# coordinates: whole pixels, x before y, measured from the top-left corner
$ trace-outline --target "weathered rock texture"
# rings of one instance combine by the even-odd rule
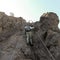
[[[21,17],[17,18],[12,16],[7,16],[4,12],[0,12],[0,16],[1,14],[0,19],[0,60],[32,60],[33,54],[31,50],[30,45],[29,47],[26,43],[26,41],[24,33],[24,26],[27,24],[25,20]]]
[[[11,16],[7,16],[4,12],[0,12],[0,37],[1,35],[0,40],[1,41],[4,39],[6,39],[4,38],[10,36],[17,31],[22,31],[22,28],[23,30],[25,23],[26,25],[26,21],[21,17],[16,18],[16,17]],[[2,38],[2,36],[3,36],[3,37]]]
[[[45,13],[40,17],[40,21],[33,23],[34,27],[35,27],[33,37],[33,46],[30,46],[26,44],[26,40],[24,31],[24,27],[27,23],[28,24],[22,17],[17,18],[12,16],[7,16],[4,12],[0,12],[0,60],[52,60],[52,59],[49,54],[46,50],[41,41],[42,40],[48,49],[56,60],[60,60],[59,58],[60,56],[60,31],[58,27],[59,19],[57,15],[55,13],[51,12]]]
[[[36,29],[38,29],[38,32],[36,32],[37,34],[36,35],[34,34],[36,37],[34,38],[35,41],[34,41],[35,43],[34,44],[36,47],[35,47],[35,51],[39,53],[34,53],[37,54],[37,56],[39,57],[39,60],[44,57],[46,58],[48,56],[48,54],[44,56],[45,52],[44,52],[44,49],[42,50],[43,46],[41,46],[40,39],[43,40],[46,46],[52,54],[54,58],[57,58],[60,55],[60,31],[58,27],[59,19],[58,16],[54,13],[52,12],[45,13],[40,17],[40,21],[35,23]],[[41,54],[41,51],[40,50],[42,50],[44,54]],[[42,55],[43,57],[40,57]],[[46,60],[49,60],[49,59],[46,59]],[[39,35],[39,38],[38,35]],[[45,60],[45,59],[42,59]],[[36,48],[36,47],[38,47]],[[39,48],[41,48],[39,49]],[[40,38],[40,39],[39,39]],[[35,42],[36,41],[36,42]]]

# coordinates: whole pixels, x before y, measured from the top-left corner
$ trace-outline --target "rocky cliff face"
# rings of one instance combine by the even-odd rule
[[[46,58],[48,54],[44,56],[44,54],[47,54],[44,52],[44,50],[42,50],[42,48],[43,46],[40,46],[41,45],[41,43],[39,43],[40,42],[40,40],[43,40],[46,46],[52,54],[54,58],[56,58],[57,59],[58,56],[60,56],[60,52],[59,51],[60,50],[60,43],[59,43],[60,42],[60,31],[58,27],[59,19],[58,16],[54,13],[52,12],[45,13],[40,17],[40,21],[35,23],[35,25],[37,29],[40,29],[36,33],[37,36],[34,38],[34,40],[36,41],[35,43],[35,46],[37,46],[37,48],[36,51],[38,51],[38,53],[35,54],[39,55],[39,59],[40,59],[44,57]],[[41,54],[41,51],[40,50],[42,50],[44,54]],[[37,39],[39,42],[36,41]],[[40,57],[42,55],[43,57]],[[38,37],[38,35],[40,36]],[[36,42],[38,42],[36,43]],[[43,60],[45,60],[43,59]],[[35,40],[36,39],[36,40]],[[39,49],[40,48],[40,49]],[[47,60],[47,59],[46,59]],[[48,59],[49,60],[49,59]]]
[[[22,17],[18,17],[18,18],[11,16],[7,16],[4,12],[0,12],[0,33],[10,31],[14,29],[20,29],[18,28],[22,29],[23,24],[27,23],[26,22]]]
[[[46,50],[41,41],[43,41],[47,48],[51,53],[53,57],[57,60],[59,59],[60,60],[59,58],[60,56],[60,31],[58,27],[59,19],[57,15],[55,13],[51,12],[45,13],[40,17],[40,21],[33,23],[34,27],[35,27],[33,37],[33,46],[27,45],[26,43],[26,39],[24,31],[24,27],[27,23],[26,22],[22,17],[16,18],[17,17],[7,16],[5,13],[1,12],[0,13],[0,60],[53,60],[49,54]]]
[[[17,31],[22,31],[24,27],[24,26],[26,23],[26,21],[21,17],[16,18],[16,17],[11,16],[7,16],[4,12],[0,12],[0,37],[1,35],[0,40],[1,41],[6,38],[8,37],[6,36],[10,36]],[[2,36],[3,36],[3,37],[2,38]]]

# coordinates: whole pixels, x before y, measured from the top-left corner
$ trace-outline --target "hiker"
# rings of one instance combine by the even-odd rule
[[[33,37],[33,31],[34,27],[32,26],[27,25],[26,27],[25,25],[25,32],[27,44],[32,45],[33,45],[32,39]]]

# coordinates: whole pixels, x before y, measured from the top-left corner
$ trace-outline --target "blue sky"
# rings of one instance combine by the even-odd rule
[[[32,12],[30,13],[32,17],[32,14],[35,18],[35,19],[39,20],[39,18],[43,13],[48,12],[54,12],[58,14],[59,17],[60,15],[60,1],[58,0],[29,0],[28,7],[28,11]],[[38,17],[38,18],[37,19],[37,17]],[[33,18],[33,20],[34,20],[34,19]]]
[[[11,11],[12,12],[13,12],[16,17],[20,17],[20,16],[27,20],[28,21],[32,21],[30,20],[34,21],[38,21],[41,15],[46,12],[53,12],[57,13],[57,14],[60,18],[60,0],[0,0],[0,11],[4,12],[9,15]],[[60,26],[60,25],[59,24],[59,26]]]

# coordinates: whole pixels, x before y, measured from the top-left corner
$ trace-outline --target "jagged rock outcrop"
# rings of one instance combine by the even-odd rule
[[[39,29],[38,32],[35,32],[37,33],[36,36],[34,39],[36,41],[34,45],[37,46],[37,50],[36,47],[35,48],[36,50],[35,50],[37,52],[38,51],[38,53],[36,53],[39,58],[39,60],[41,60],[42,57],[40,57],[41,56],[41,51],[40,50],[42,50],[44,52],[44,50],[42,50],[42,48],[43,46],[41,46],[41,43],[39,43],[40,42],[39,38],[42,40],[43,40],[47,48],[49,49],[49,51],[51,52],[54,58],[57,58],[60,55],[60,51],[59,51],[60,50],[60,31],[58,27],[59,19],[58,16],[56,15],[56,13],[53,13],[53,12],[48,12],[48,13],[45,13],[40,17],[40,21],[35,23],[35,26],[38,26],[36,28]],[[46,58],[46,57],[48,54],[44,56],[45,53],[44,54],[42,54],[42,56]],[[49,59],[46,59],[46,60],[49,60]],[[39,41],[39,42],[36,42]],[[45,59],[42,59],[45,60]],[[38,36],[39,35],[39,37]],[[38,40],[36,41],[36,40]],[[35,34],[34,34],[35,35]],[[39,48],[40,48],[40,49]]]
[[[23,29],[21,27],[27,22],[21,17],[16,18],[16,17],[11,16],[7,16],[4,12],[0,12],[0,33],[3,32],[7,31],[5,32],[15,29],[13,28],[20,29],[18,28]]]
[[[17,18],[12,16],[8,16],[4,13],[0,12],[0,13],[2,16],[1,20],[0,20],[2,24],[1,27],[2,28],[0,34],[0,60],[32,60],[33,56],[33,52],[31,51],[31,47],[26,44],[26,41],[24,33],[24,27],[26,23],[26,21],[21,17]],[[3,15],[4,15],[4,16],[3,17]]]
[[[45,13],[40,17],[40,21],[33,23],[34,27],[35,27],[33,37],[33,46],[27,45],[26,43],[26,39],[24,31],[24,27],[27,23],[28,24],[22,17],[16,18],[18,17],[8,16],[3,12],[0,12],[0,60],[52,60],[51,56],[49,54],[42,43],[42,40],[46,46],[56,60],[58,60],[60,56],[60,31],[58,27],[59,19],[57,15],[55,13],[51,12]]]
[[[3,39],[8,38],[6,37],[12,35],[12,33],[15,33],[17,31],[22,31],[24,27],[24,26],[26,23],[25,19],[21,18],[23,17],[17,17],[19,18],[15,17],[6,15],[4,12],[0,12],[0,41],[5,40]]]

